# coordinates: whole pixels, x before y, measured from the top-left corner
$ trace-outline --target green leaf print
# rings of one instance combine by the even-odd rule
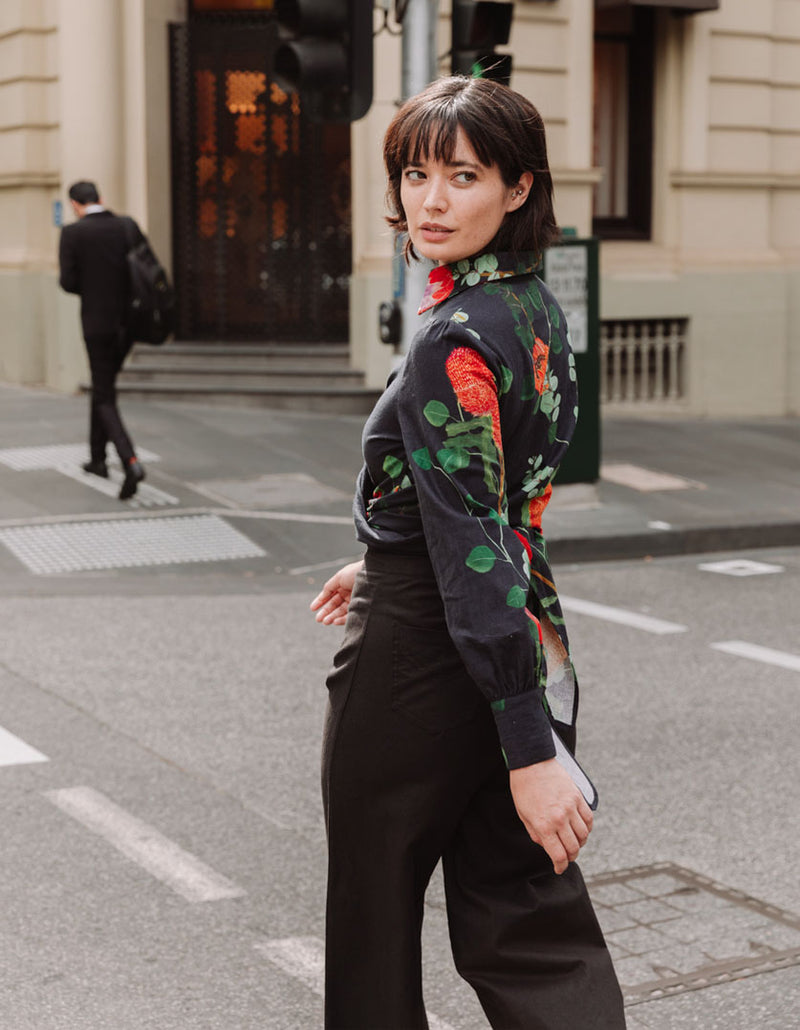
[[[462,448],[453,446],[443,448],[438,451],[436,456],[439,463],[444,471],[450,473],[457,471],[468,466],[470,461],[470,456],[468,451]]]
[[[560,325],[560,317],[558,309],[554,304],[551,304],[549,308],[549,315],[551,326],[555,329],[559,329]],[[551,347],[554,347],[555,340],[551,340]],[[560,345],[558,349],[560,350]]]
[[[383,462],[383,469],[389,477],[393,479],[399,476],[403,469],[403,462],[394,456],[388,455]]]
[[[434,400],[428,402],[423,410],[423,414],[430,424],[436,427],[442,426],[450,416],[449,411],[445,404],[440,401]]]
[[[511,607],[516,608],[524,608],[527,600],[525,592],[522,587],[518,585],[513,585],[509,591],[506,598],[506,604]]]
[[[525,376],[521,389],[521,398],[523,401],[530,400],[536,394],[534,374],[529,374]]]
[[[505,366],[501,366],[501,380],[499,393],[502,395],[508,392],[513,382],[513,371]]]
[[[413,461],[421,468],[424,470],[430,470],[433,465],[429,449],[424,447],[412,452],[411,456]]]
[[[464,281],[467,286],[473,286],[479,283],[481,279],[480,275],[476,270],[472,270],[465,276]]]
[[[498,260],[495,254],[488,253],[479,256],[475,262],[475,268],[480,273],[490,273],[496,270],[498,266]]]
[[[466,560],[465,564],[474,571],[481,573],[486,573],[492,569],[496,561],[496,555],[488,546],[482,545],[478,545],[472,549]]]

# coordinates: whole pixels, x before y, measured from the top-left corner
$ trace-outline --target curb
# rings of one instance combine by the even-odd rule
[[[800,546],[800,522],[770,523],[739,526],[715,526],[658,531],[621,535],[549,538],[547,542],[548,552],[553,563],[607,561],[680,555],[782,546]]]

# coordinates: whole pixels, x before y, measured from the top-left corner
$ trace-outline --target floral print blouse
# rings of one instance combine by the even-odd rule
[[[577,713],[577,689],[565,627],[541,530],[542,513],[551,495],[551,482],[573,434],[577,416],[576,373],[563,311],[536,273],[533,254],[486,254],[433,269],[419,312],[431,312],[364,427],[364,462],[355,499],[356,536],[371,548],[429,555],[444,604],[449,632],[471,677],[490,701],[508,768],[518,768],[555,755],[549,719],[571,728]]]

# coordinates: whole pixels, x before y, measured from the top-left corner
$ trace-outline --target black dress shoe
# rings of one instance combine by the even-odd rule
[[[86,472],[103,478],[108,478],[108,469],[105,461],[98,461],[90,460],[82,465],[82,469]]]
[[[124,500],[128,499],[136,493],[139,483],[143,481],[145,477],[145,472],[139,461],[135,459],[126,466],[125,475],[119,494],[119,499]]]

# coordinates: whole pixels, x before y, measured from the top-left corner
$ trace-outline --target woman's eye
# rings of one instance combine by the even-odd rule
[[[424,177],[423,173],[417,169],[407,169],[405,172],[405,178],[411,181],[421,181]]]
[[[475,181],[476,177],[475,173],[471,171],[463,171],[456,174],[456,181],[460,183],[465,184]]]

